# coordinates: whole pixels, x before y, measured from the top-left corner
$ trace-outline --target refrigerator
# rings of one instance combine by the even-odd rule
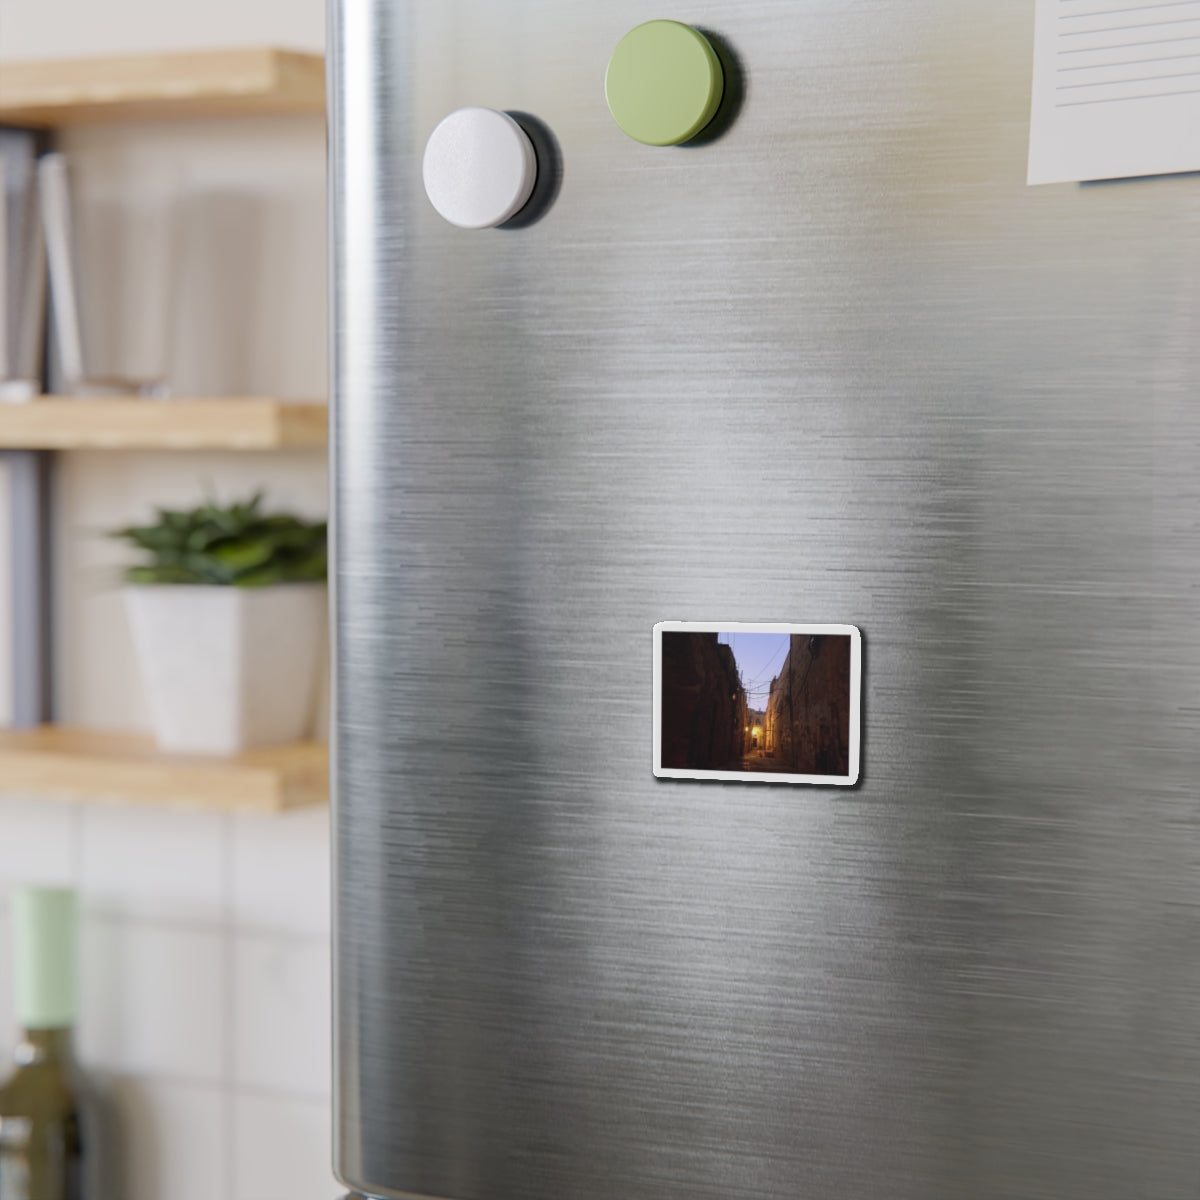
[[[329,12],[334,600],[335,1165],[354,1196],[451,1200],[1003,1200],[1197,1197],[1200,1182],[1200,176],[1026,187],[1034,5],[955,0],[603,0],[333,0]],[[857,777],[806,783],[656,774],[661,629],[689,622],[718,657],[725,629],[843,626],[859,639]],[[713,119],[683,145],[647,145],[616,123],[606,90],[610,60],[629,32],[660,19],[698,30],[721,68]],[[445,119],[466,109],[523,154],[487,229],[452,223],[428,162]],[[443,156],[441,184],[470,192],[494,147],[484,132]]]

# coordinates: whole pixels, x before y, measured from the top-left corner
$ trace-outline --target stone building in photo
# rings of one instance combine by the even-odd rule
[[[717,642],[718,633],[665,631],[662,635],[662,719],[661,764],[664,768],[707,770],[739,769],[742,760],[747,714],[746,697],[731,647]]]
[[[842,636],[792,634],[788,653],[777,677],[772,680],[765,718],[766,753],[786,764],[790,771],[797,774],[844,775],[849,771],[851,638]]]

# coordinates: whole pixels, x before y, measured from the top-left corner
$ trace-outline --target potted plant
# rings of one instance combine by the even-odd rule
[[[230,755],[248,747],[298,740],[310,732],[325,641],[326,524],[286,514],[264,514],[261,494],[224,508],[210,503],[188,511],[159,510],[154,524],[124,528],[112,534],[150,554],[150,561],[125,570],[125,599],[156,738],[163,751]]]

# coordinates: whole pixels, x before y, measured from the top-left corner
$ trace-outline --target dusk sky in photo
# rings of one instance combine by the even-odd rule
[[[731,646],[747,696],[747,704],[750,709],[765,710],[771,679],[779,673],[790,645],[790,635],[785,633],[720,632],[717,641]]]

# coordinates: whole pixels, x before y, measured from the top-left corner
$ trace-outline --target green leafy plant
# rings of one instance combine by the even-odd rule
[[[111,536],[128,542],[153,556],[151,563],[129,567],[123,575],[132,584],[194,584],[253,587],[285,583],[325,581],[327,572],[327,527],[325,522],[308,522],[289,514],[265,514],[261,511],[262,493],[243,503],[222,507],[210,503],[188,511],[158,510],[158,521],[152,525],[127,527],[113,532]]]

